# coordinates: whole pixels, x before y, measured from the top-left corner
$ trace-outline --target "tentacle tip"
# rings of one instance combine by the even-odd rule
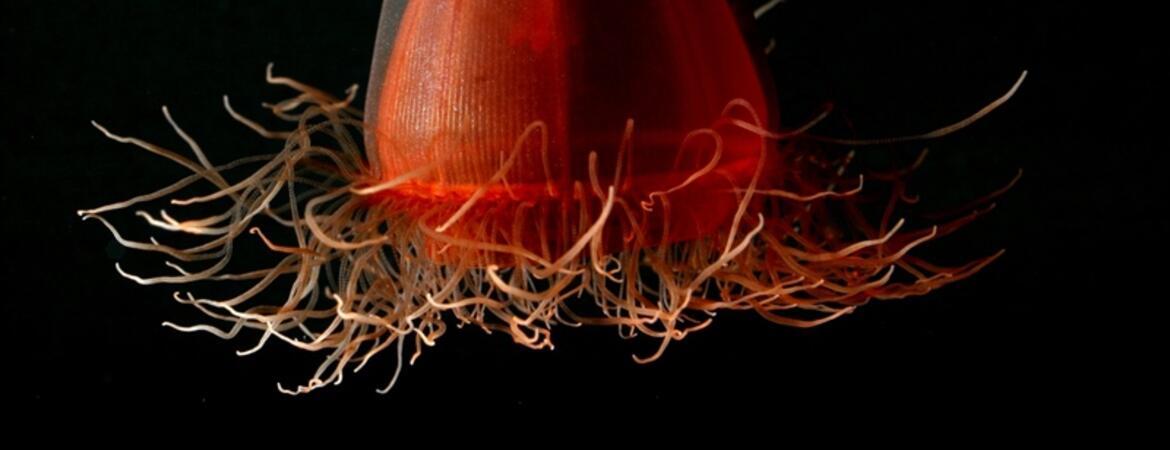
[[[112,139],[116,137],[106,128],[95,120],[91,120],[90,122],[92,126],[96,128],[100,132],[104,135]]]

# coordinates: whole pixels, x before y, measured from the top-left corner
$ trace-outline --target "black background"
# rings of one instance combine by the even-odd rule
[[[976,256],[1007,247],[1007,256],[971,279],[921,298],[873,304],[820,328],[800,330],[772,325],[751,314],[722,314],[711,328],[672,345],[662,360],[645,367],[630,361],[631,352],[647,353],[654,341],[623,342],[609,329],[558,329],[555,352],[532,352],[477,330],[453,330],[403,374],[396,389],[382,397],[372,391],[387,381],[393,358],[384,358],[343,383],[297,400],[275,392],[276,381],[289,386],[308,379],[319,358],[275,343],[253,357],[235,357],[234,350],[250,347],[256,335],[227,343],[206,334],[182,334],[158,326],[163,319],[192,324],[199,314],[171,301],[168,287],[141,287],[116,275],[113,262],[150,270],[158,260],[121,251],[101,225],[79,221],[74,211],[130,197],[185,175],[180,167],[131,147],[107,141],[87,123],[93,118],[119,133],[182,149],[158,110],[165,104],[216,162],[275,149],[223,113],[219,96],[229,94],[240,111],[274,126],[257,103],[285,98],[289,92],[263,83],[263,66],[272,60],[278,72],[338,94],[351,83],[366,83],[379,1],[200,1],[4,2],[0,16],[4,63],[0,201],[4,378],[13,377],[4,397],[38,403],[138,401],[211,406],[241,402],[347,401],[384,404],[387,412],[422,408],[614,406],[626,411],[663,411],[662,406],[749,405],[796,409],[817,405],[878,404],[989,405],[1012,415],[1116,394],[1117,385],[1095,380],[1089,372],[1124,363],[1129,345],[1111,343],[1112,324],[1126,324],[1162,294],[1144,272],[1166,264],[1141,260],[1163,247],[1166,151],[1157,146],[1166,133],[1151,114],[1159,106],[1152,62],[1163,56],[1150,16],[1137,11],[1104,13],[1083,7],[1010,1],[845,3],[792,0],[767,16],[756,33],[779,42],[770,60],[787,125],[805,119],[830,100],[859,136],[905,135],[952,122],[1002,94],[1025,68],[1031,75],[1013,101],[967,130],[936,141],[915,187],[927,200],[953,204],[998,187],[1022,167],[1026,176],[993,213],[944,244],[937,254]],[[143,237],[146,228],[130,225],[125,233]]]

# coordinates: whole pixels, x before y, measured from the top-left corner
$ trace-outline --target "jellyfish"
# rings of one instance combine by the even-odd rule
[[[183,332],[206,332],[224,339],[255,336],[255,344],[237,353],[249,355],[276,341],[326,356],[306,383],[279,391],[296,395],[341,382],[347,371],[359,371],[378,354],[391,354],[398,361],[382,393],[394,386],[401,370],[454,326],[480,329],[533,349],[554,349],[554,330],[584,326],[609,326],[624,338],[649,340],[648,350],[631,355],[640,364],[657,360],[671,344],[710,325],[718,312],[747,311],[784,326],[815,327],[847,314],[871,301],[916,296],[971,276],[1003,253],[984,254],[955,267],[935,264],[913,255],[916,247],[952,233],[985,212],[996,191],[936,223],[898,217],[898,205],[914,202],[902,179],[917,166],[878,169],[851,164],[856,150],[899,141],[931,139],[961,129],[1006,101],[1023,82],[969,117],[929,133],[892,139],[843,139],[815,133],[830,109],[796,123],[782,122],[760,55],[744,38],[741,19],[726,1],[389,0],[383,6],[364,108],[356,108],[357,85],[338,97],[267,69],[266,82],[290,88],[293,97],[264,107],[289,126],[273,131],[237,112],[225,96],[222,103],[230,116],[262,137],[283,143],[278,152],[215,165],[163,107],[165,118],[190,149],[182,153],[92,124],[113,141],[134,145],[184,166],[192,174],[154,192],[78,213],[104,225],[121,245],[165,258],[164,273],[147,276],[115,266],[120,275],[138,283],[183,285],[172,298],[205,314],[210,323],[163,325]],[[162,232],[202,239],[193,246],[124,237],[106,216],[128,210]],[[230,263],[244,239],[264,244],[272,267],[240,271]],[[247,286],[230,298],[204,298],[185,286],[227,282]],[[862,206],[876,202],[883,206],[875,216]],[[195,184],[210,185],[210,193],[191,193]],[[144,209],[162,200],[172,211]]]

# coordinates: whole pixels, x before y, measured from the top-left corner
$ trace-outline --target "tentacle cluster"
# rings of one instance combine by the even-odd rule
[[[782,134],[763,129],[744,102],[730,104],[723,121],[760,135],[762,158],[750,184],[733,189],[739,201],[733,220],[716,234],[685,242],[650,243],[638,237],[645,208],[678,208],[668,190],[640,199],[623,195],[618,177],[607,185],[596,175],[573,184],[571,216],[555,231],[525,212],[539,206],[519,205],[513,226],[450,227],[474,207],[475,197],[454,211],[437,211],[431,216],[404,215],[394,200],[371,201],[425,173],[426,167],[390,180],[380,179],[361,146],[362,114],[351,106],[356,86],[341,100],[290,79],[273,76],[269,66],[268,82],[293,88],[298,96],[267,107],[277,116],[294,124],[291,131],[272,132],[234,112],[225,96],[224,103],[232,117],[266,137],[285,142],[279,154],[249,157],[219,166],[210,163],[198,145],[163,111],[178,135],[188,144],[195,159],[138,139],[118,136],[95,124],[109,138],[143,148],[185,166],[193,174],[155,192],[80,213],[84,218],[99,220],[124,247],[163,254],[172,273],[144,278],[117,268],[122,275],[141,284],[181,284],[223,281],[250,284],[240,294],[228,299],[205,299],[188,292],[175,292],[174,300],[198,309],[219,324],[165,325],[183,331],[204,331],[229,340],[245,329],[257,330],[258,342],[240,355],[253,353],[275,338],[295,347],[327,354],[307,384],[280,391],[296,394],[341,381],[346,368],[360,369],[377,354],[391,348],[399,362],[388,387],[393,385],[409,346],[411,362],[447,331],[448,321],[510,336],[515,342],[535,349],[552,348],[553,326],[606,325],[616,327],[622,337],[648,336],[658,340],[656,350],[634,359],[644,363],[658,358],[669,344],[709,325],[718,310],[753,310],[770,321],[800,327],[814,326],[844,315],[868,301],[917,295],[969,276],[999,256],[999,252],[958,267],[940,267],[907,254],[916,246],[954,231],[985,210],[975,209],[945,224],[910,230],[905,220],[892,220],[897,204],[915,201],[905,193],[901,172],[849,174],[850,153],[802,152],[793,140],[804,136],[805,128]],[[170,232],[207,237],[207,242],[186,248],[125,239],[103,215],[165,198],[174,206],[227,205],[220,214],[184,220],[165,212],[137,212],[149,225]],[[234,245],[246,232],[261,240],[278,258],[271,268],[240,273],[228,271]],[[867,221],[854,200],[868,189],[862,182],[890,185],[888,205],[879,221]],[[788,174],[778,181],[763,171],[764,158],[780,158]],[[214,193],[190,197],[176,196],[198,181],[212,184]],[[610,233],[620,233],[624,247],[609,252],[606,239]],[[506,186],[508,159],[502,159],[500,173],[489,184]],[[250,175],[232,183],[224,175],[250,167]],[[720,176],[707,165],[699,165],[693,177]],[[534,225],[542,251],[525,244]],[[564,246],[547,246],[547,234],[560,233]],[[274,286],[292,286],[278,294]]]

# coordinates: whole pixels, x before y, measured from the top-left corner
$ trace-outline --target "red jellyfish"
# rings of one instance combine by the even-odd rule
[[[992,254],[958,267],[940,267],[910,255],[915,246],[948,234],[974,218],[979,209],[938,226],[896,220],[894,205],[907,201],[898,171],[870,172],[850,166],[848,147],[884,142],[835,140],[808,133],[818,120],[782,129],[769,90],[732,8],[723,1],[614,1],[432,0],[385,4],[364,114],[354,107],[356,85],[343,100],[269,71],[267,81],[297,90],[296,97],[268,106],[273,114],[294,124],[289,131],[269,131],[225,106],[233,117],[263,136],[285,142],[279,154],[213,165],[163,109],[196,158],[96,127],[112,139],[139,146],[189,168],[193,174],[155,192],[80,213],[104,223],[123,246],[168,256],[171,274],[147,277],[118,272],[141,284],[243,281],[251,285],[232,298],[213,299],[176,291],[175,301],[195,307],[219,324],[166,325],[182,331],[205,331],[226,339],[252,328],[260,338],[249,354],[274,339],[327,355],[307,384],[282,392],[301,393],[341,380],[346,368],[357,370],[387,348],[399,358],[393,384],[409,349],[411,362],[455,324],[510,336],[516,343],[536,349],[552,348],[556,325],[608,325],[626,337],[645,336],[657,342],[653,350],[633,357],[641,363],[657,359],[669,344],[709,325],[718,310],[750,310],[775,323],[803,327],[826,323],[872,300],[918,295],[973,274],[1000,254]],[[102,215],[166,197],[174,207],[219,204],[227,208],[208,217],[137,211],[153,227],[208,239],[188,248],[124,239]],[[272,268],[236,273],[228,270],[234,247],[246,232],[276,255]],[[857,206],[871,186],[888,195],[888,208],[873,221]],[[1004,102],[1018,85],[964,122],[909,139],[928,139],[958,129]],[[180,195],[194,183],[211,183],[214,193]],[[278,281],[288,292],[270,292]]]

